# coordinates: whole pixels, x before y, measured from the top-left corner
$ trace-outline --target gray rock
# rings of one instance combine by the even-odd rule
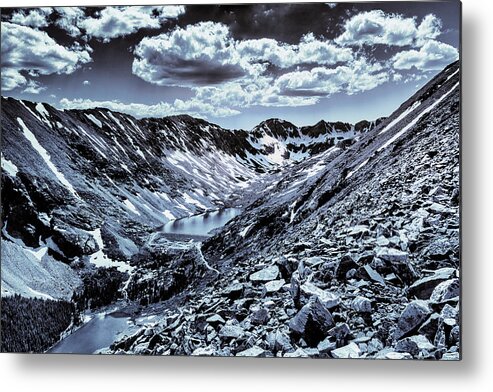
[[[327,334],[331,337],[335,339],[338,343],[343,342],[345,341],[347,337],[351,334],[351,331],[349,327],[346,323],[341,323],[330,329]]]
[[[243,328],[239,326],[231,325],[224,325],[219,332],[219,336],[223,338],[234,338],[236,339],[241,337],[244,336],[245,332]]]
[[[386,285],[385,281],[382,276],[369,265],[364,265],[364,269],[370,279],[383,285]]]
[[[277,292],[284,286],[285,282],[284,278],[279,280],[275,280],[265,283],[264,288],[266,293],[268,294],[272,293]]]
[[[193,351],[191,355],[194,356],[214,356],[215,352],[215,350],[213,347],[209,346],[207,347],[201,347],[197,348]]]
[[[376,252],[376,256],[381,259],[387,261],[391,263],[400,263],[400,264],[409,262],[408,261],[408,253],[397,249],[385,247],[379,247]]]
[[[304,305],[294,318],[290,320],[289,325],[290,329],[296,334],[303,338],[310,346],[316,346],[326,335],[328,330],[334,325],[334,321],[332,315],[316,296],[313,296],[306,305]]]
[[[225,321],[220,315],[216,314],[211,316],[206,319],[206,322],[212,325],[225,324]]]
[[[279,268],[277,265],[273,265],[256,272],[252,274],[251,274],[249,279],[254,282],[267,282],[275,280],[278,277],[279,273]]]
[[[440,315],[434,312],[418,330],[418,333],[425,336],[431,341],[433,341],[435,337],[435,335],[438,329],[438,327],[440,320]]]
[[[373,354],[378,352],[384,348],[384,346],[382,342],[378,339],[377,338],[373,338],[368,342],[367,351],[369,354]]]
[[[251,316],[251,320],[252,324],[257,325],[263,325],[267,323],[269,319],[269,312],[266,308],[262,308],[254,312]]]
[[[330,338],[326,338],[317,345],[317,349],[318,349],[320,353],[324,354],[328,354],[329,353],[337,348],[337,346],[336,342],[330,340]]]
[[[274,333],[273,334],[273,341],[271,345],[271,347],[274,352],[282,351],[283,352],[287,352],[294,351],[294,349],[291,343],[289,336],[283,332],[282,332],[278,330]]]
[[[456,361],[460,360],[460,356],[459,352],[452,352],[450,353],[445,353],[441,358],[441,360],[448,361]]]
[[[257,346],[253,346],[253,347],[247,349],[236,354],[237,357],[265,357],[266,351],[263,349]]]
[[[427,318],[431,312],[427,302],[420,300],[415,300],[408,304],[400,316],[398,322],[397,328],[394,334],[394,339],[399,339],[411,333],[419,327]]]
[[[241,283],[233,283],[227,287],[222,291],[222,295],[232,299],[236,299],[240,298],[242,293],[244,289],[244,285]]]
[[[396,343],[396,348],[395,348],[397,352],[405,352],[409,353],[415,357],[421,352],[425,350],[429,351],[435,349],[435,347],[425,336],[421,335],[416,335],[411,337],[405,338]]]
[[[351,304],[351,308],[357,312],[362,313],[371,313],[372,309],[372,303],[368,298],[360,296],[358,296],[352,300]]]
[[[346,279],[346,275],[349,270],[359,268],[359,265],[353,260],[352,256],[348,254],[349,255],[344,255],[337,263],[335,267],[335,276],[339,279]]]
[[[430,298],[430,301],[438,303],[447,300],[455,298],[459,296],[460,286],[459,279],[455,278],[443,282],[437,285],[434,290]]]
[[[348,345],[341,347],[331,351],[331,354],[333,358],[341,359],[358,358],[360,357],[361,351],[358,345],[354,343],[349,343]]]
[[[415,282],[409,287],[408,292],[410,296],[414,296],[420,299],[429,299],[434,289],[441,283],[451,278],[455,274],[455,269],[451,268],[442,268],[434,272],[432,275],[420,279]]]
[[[302,305],[306,304],[312,296],[316,296],[322,303],[327,309],[331,309],[335,307],[339,304],[340,300],[339,296],[331,292],[321,289],[310,282],[306,282],[300,286],[300,301]]]
[[[385,359],[398,360],[405,360],[412,359],[412,355],[408,353],[392,352],[387,352],[384,357]]]
[[[283,354],[283,357],[288,358],[308,358],[309,356],[307,352],[301,348],[298,348],[294,351]]]
[[[408,253],[397,249],[384,247],[381,247],[377,249],[376,255],[379,259],[383,260],[390,265],[395,274],[397,274],[403,281],[407,283],[414,282],[418,276],[414,268],[411,264],[408,259]]]

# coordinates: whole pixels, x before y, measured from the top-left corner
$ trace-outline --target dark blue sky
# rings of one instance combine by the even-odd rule
[[[251,128],[266,118],[279,117],[300,125],[314,124],[320,120],[356,122],[388,115],[419,88],[448,64],[458,58],[460,15],[459,1],[444,2],[393,2],[195,6],[11,9],[2,9],[2,95],[49,103],[60,108],[104,106],[140,117],[157,116],[185,113],[204,118],[228,128]]]

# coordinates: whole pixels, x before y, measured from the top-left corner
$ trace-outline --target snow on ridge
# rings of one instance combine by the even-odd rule
[[[379,152],[387,147],[395,141],[407,131],[415,125],[423,116],[431,111],[451,93],[453,92],[460,82],[457,82],[449,91],[444,94],[438,99],[421,112],[407,125],[398,132],[378,149],[377,152]]]
[[[140,216],[141,215],[139,211],[138,211],[134,205],[129,199],[125,199],[123,202],[126,208],[135,214]]]
[[[103,125],[101,121],[98,119],[92,114],[85,114],[86,117],[96,125],[100,128],[102,128]]]
[[[379,135],[384,133],[386,132],[400,122],[419,106],[421,105],[421,101],[415,101],[412,106],[409,107],[403,112],[395,119],[392,121],[385,127],[379,132]]]
[[[56,167],[51,160],[51,156],[43,146],[39,142],[36,138],[34,134],[30,131],[24,123],[23,120],[18,117],[17,120],[23,131],[24,135],[33,147],[43,159],[48,167],[53,173],[62,185],[63,184],[76,198],[81,199],[77,193],[74,188],[71,184],[61,172]]]
[[[361,163],[354,169],[347,174],[346,179],[350,178],[353,175],[368,163],[369,159],[369,158],[367,159]]]
[[[176,220],[175,216],[168,210],[165,210],[162,212],[165,217],[171,221],[174,220]]]
[[[1,153],[1,168],[11,176],[14,177],[17,175],[18,171],[18,169],[16,165],[12,162],[7,159]]]
[[[49,112],[48,112],[43,104],[44,103],[37,103],[35,107],[36,111],[42,116],[46,118],[49,118]]]

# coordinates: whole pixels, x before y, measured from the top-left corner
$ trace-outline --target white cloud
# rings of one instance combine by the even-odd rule
[[[414,67],[419,70],[425,71],[442,70],[445,66],[458,59],[459,55],[457,49],[450,45],[440,42],[432,40],[428,40],[419,50],[410,50],[397,53],[391,60],[395,69],[404,70],[408,70]]]
[[[55,25],[64,30],[72,37],[77,37],[82,34],[78,26],[80,25],[85,18],[85,12],[83,8],[79,7],[54,7],[54,9],[58,15]]]
[[[387,14],[380,10],[373,10],[356,14],[344,23],[344,32],[334,40],[341,45],[353,45],[360,46],[364,44],[370,45],[381,44],[396,46],[419,46],[424,44],[428,40],[436,38],[441,32],[441,21],[435,16],[431,14],[424,17],[418,28],[416,24],[415,18],[406,18],[400,15],[394,14]]]
[[[304,36],[297,45],[286,44],[267,38],[238,41],[233,39],[227,26],[223,24],[211,22],[202,22],[185,28],[178,27],[170,32],[156,36],[144,38],[137,46],[134,52],[133,73],[148,82],[164,86],[173,86],[192,87],[208,85],[216,85],[240,80],[245,83],[262,75],[266,72],[269,63],[282,69],[302,64],[329,65],[352,60],[352,49],[339,47],[330,42],[317,39],[310,33]]]
[[[21,92],[25,93],[34,94],[38,94],[42,91],[46,90],[48,88],[46,87],[41,85],[37,82],[32,80],[29,80],[26,85],[25,89]]]
[[[319,98],[312,96],[291,96],[283,95],[273,78],[264,77],[248,83],[230,82],[217,87],[211,86],[194,88],[195,98],[202,102],[209,102],[218,107],[232,107],[240,110],[244,108],[255,106],[273,107],[274,106],[305,106],[315,104]]]
[[[427,14],[423,19],[421,23],[418,27],[416,35],[417,45],[420,46],[424,45],[428,40],[433,40],[437,38],[441,34],[442,24],[441,20],[432,14]]]
[[[328,41],[323,41],[316,38],[310,33],[302,37],[298,45],[291,45],[280,43],[276,40],[267,38],[239,41],[237,44],[237,49],[241,57],[253,62],[262,61],[267,61],[281,68],[287,68],[298,64],[311,63],[328,65],[343,62],[350,61],[353,57],[351,49],[339,47]]]
[[[10,21],[15,24],[37,28],[47,27],[49,24],[48,18],[52,12],[52,8],[48,7],[41,7],[35,9],[27,10],[29,9],[21,10],[17,11],[12,14]]]
[[[150,105],[138,103],[124,103],[117,100],[113,101],[98,101],[87,99],[77,99],[71,100],[64,98],[60,100],[60,107],[64,109],[86,109],[98,107],[106,108],[115,111],[126,113],[134,116],[138,118],[151,117],[162,117],[180,114],[188,114],[197,117],[203,117],[207,118],[208,114],[217,117],[225,117],[239,114],[239,112],[232,109],[215,107],[209,103],[204,103],[192,98],[191,100],[184,101],[179,99],[175,100],[173,104],[165,102],[161,102],[156,104]]]
[[[145,28],[159,28],[164,21],[171,18],[176,18],[185,11],[184,6],[177,6],[169,5],[167,6],[131,6],[107,7],[100,11],[96,17],[90,17],[83,19],[78,22],[78,27],[84,29],[86,34],[90,37],[101,39],[105,42],[109,42],[112,39],[125,36],[134,33],[140,29]]]
[[[34,78],[39,75],[62,74],[71,74],[82,65],[92,61],[89,48],[75,44],[71,47],[66,47],[59,44],[45,32],[28,27],[14,24],[7,22],[2,22],[1,37],[1,54],[2,88],[5,92],[27,84],[26,74]]]
[[[283,75],[277,79],[276,84],[279,88],[282,94],[294,95],[299,94],[326,96],[341,92],[348,94],[353,94],[365,91],[370,90],[388,81],[389,77],[388,73],[380,63],[369,64],[365,59],[358,59],[346,65],[339,66],[335,68],[319,67],[312,68],[311,70],[295,71]]]
[[[179,27],[170,32],[153,37],[146,37],[136,47],[134,53],[135,57],[132,68],[133,73],[148,82],[160,85],[191,87],[197,85],[215,84],[242,77],[250,72],[254,72],[255,68],[241,58],[235,49],[228,27],[222,24],[210,22],[202,22],[195,25],[190,25],[183,29]]]

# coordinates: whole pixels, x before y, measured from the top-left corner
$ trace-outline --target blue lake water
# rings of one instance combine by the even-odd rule
[[[175,220],[168,223],[161,227],[161,231],[165,233],[178,234],[205,236],[210,235],[210,231],[223,226],[229,221],[241,213],[243,211],[238,208],[226,208],[224,209],[205,213]]]
[[[108,315],[99,314],[70,335],[58,343],[47,352],[50,353],[68,353],[91,354],[100,349],[110,346],[115,340],[118,334],[126,330],[129,326],[130,317],[119,317]]]

